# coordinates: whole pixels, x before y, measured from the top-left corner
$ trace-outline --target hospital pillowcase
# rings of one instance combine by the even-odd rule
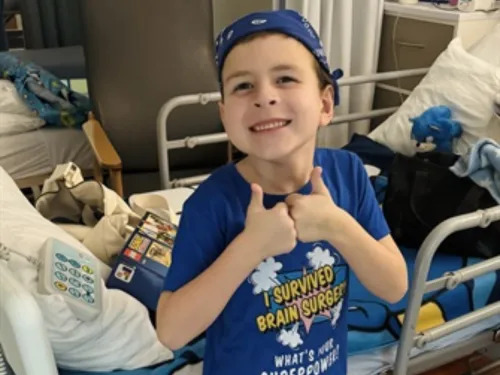
[[[476,57],[497,67],[500,67],[500,21],[495,27],[482,38],[477,42],[472,45],[469,50],[470,54]]]
[[[498,22],[496,26],[487,34],[469,49],[470,54],[499,68],[500,68],[500,47],[500,22]],[[500,143],[500,118],[493,117],[488,127],[487,137],[491,138]],[[500,96],[500,91],[498,93]]]
[[[479,139],[488,135],[488,130],[493,114],[493,96],[500,91],[500,68],[482,60],[472,55],[463,48],[461,39],[455,38],[450,43],[447,48],[436,60],[427,74],[395,113],[368,135],[372,139],[404,155],[411,156],[415,154],[415,146],[411,139],[411,131],[412,125],[410,118],[417,116],[432,106],[443,105],[450,107],[454,118],[462,124],[464,134],[453,144],[453,152],[462,155]]]

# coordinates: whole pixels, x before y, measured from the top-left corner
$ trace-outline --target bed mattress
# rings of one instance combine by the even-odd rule
[[[90,146],[83,131],[75,129],[46,128],[36,130],[15,135],[0,137],[0,166],[7,171],[13,179],[21,179],[51,173],[57,164],[73,161],[83,170],[93,168],[94,159],[92,151]]]

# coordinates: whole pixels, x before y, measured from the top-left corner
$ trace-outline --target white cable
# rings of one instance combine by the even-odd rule
[[[2,346],[0,344],[0,375],[8,375],[7,370],[7,365],[4,359],[3,354]]]
[[[2,260],[9,261],[10,257],[10,251],[6,246],[1,243],[0,244],[0,260]]]
[[[28,256],[7,247],[7,246],[0,242],[0,260],[9,261],[11,253],[13,253],[24,258],[31,264],[37,267],[42,263],[39,260],[31,256]],[[7,370],[7,364],[4,358],[1,343],[0,346],[0,375],[8,375]]]
[[[31,264],[37,267],[41,265],[40,261],[34,257],[27,255],[21,253],[17,251],[7,247],[7,246],[0,242],[0,259],[2,259],[8,261],[10,260],[10,254],[13,253],[19,256],[24,258]]]

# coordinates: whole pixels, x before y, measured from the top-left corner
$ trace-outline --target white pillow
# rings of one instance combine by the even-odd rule
[[[426,75],[396,112],[368,135],[371,139],[385,145],[394,151],[410,156],[415,155],[415,146],[411,139],[411,131],[412,125],[410,118],[419,115],[432,106],[445,105],[451,107],[453,118],[462,123],[463,133],[461,138],[454,142],[453,151],[458,154],[465,154],[470,146],[487,134],[487,128],[493,115],[493,96],[500,91],[500,67],[496,67],[472,55],[465,50],[460,39],[455,37],[450,43],[447,48],[436,60]]]
[[[470,47],[469,52],[472,55],[482,60],[500,68],[500,20],[495,27],[485,36],[472,46]],[[500,117],[495,117],[491,120],[486,136],[491,138],[500,143]],[[500,90],[497,94],[500,95]]]
[[[30,109],[19,96],[14,84],[7,80],[0,79],[0,136],[12,135],[35,130],[43,126],[46,123]]]
[[[17,279],[35,296],[43,315],[46,330],[58,365],[62,368],[85,371],[112,371],[118,369],[134,369],[152,365],[172,358],[174,354],[159,342],[145,307],[132,297],[119,290],[107,289],[102,279],[103,295],[103,311],[95,321],[83,322],[76,318],[67,305],[59,296],[39,295],[36,290],[38,271],[23,258],[12,255],[8,265]],[[38,258],[40,248],[47,238],[52,237],[91,254],[81,243],[56,225],[42,217],[23,195],[9,175],[0,166],[0,240],[9,247]]]
[[[477,42],[468,49],[469,53],[474,56],[482,60],[498,67],[500,67],[500,21],[488,34],[487,34]]]

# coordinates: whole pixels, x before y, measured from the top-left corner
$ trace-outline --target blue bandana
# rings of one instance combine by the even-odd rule
[[[224,61],[229,52],[235,45],[238,40],[254,33],[264,31],[275,31],[293,37],[302,43],[314,56],[324,71],[331,76],[334,88],[334,101],[335,105],[339,105],[339,91],[337,81],[343,74],[342,70],[338,69],[332,72],[329,65],[323,49],[323,45],[318,35],[314,29],[305,18],[295,11],[287,9],[288,10],[281,10],[251,13],[239,19],[221,31],[215,42],[216,46],[216,54],[215,59],[218,71],[219,81],[221,83],[221,73]]]

